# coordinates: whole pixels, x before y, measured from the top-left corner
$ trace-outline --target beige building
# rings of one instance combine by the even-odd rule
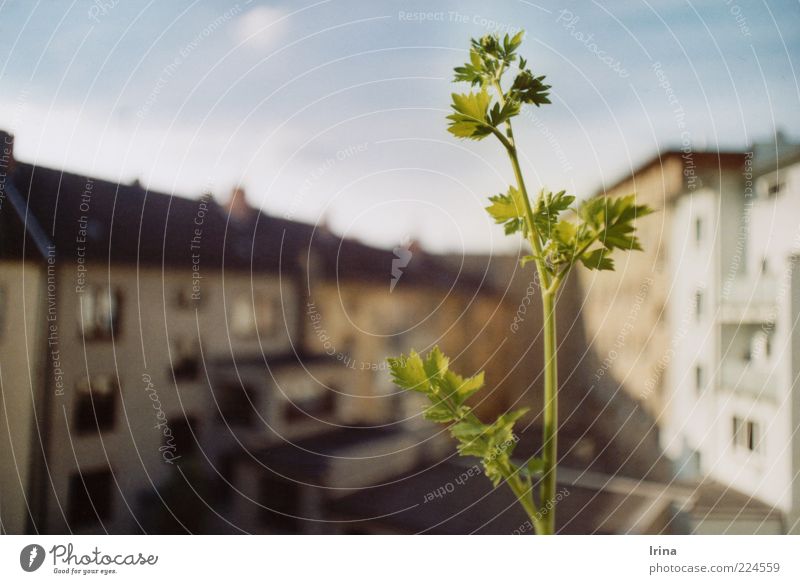
[[[240,190],[225,207],[209,196],[191,200],[14,161],[12,137],[2,134],[4,146],[0,229],[0,380],[3,398],[0,416],[0,517],[4,533],[110,533],[226,531],[245,520],[236,516],[236,498],[243,496],[233,481],[235,462],[264,448],[301,440],[345,427],[386,426],[396,429],[389,443],[416,446],[421,409],[414,396],[397,393],[388,380],[384,359],[414,346],[423,351],[438,342],[454,352],[472,330],[469,348],[457,361],[466,370],[478,368],[497,342],[492,339],[495,316],[506,309],[487,288],[447,270],[419,249],[402,269],[392,264],[398,255],[339,238],[321,229],[261,214],[248,206]],[[377,474],[400,473],[404,468],[391,466]]]

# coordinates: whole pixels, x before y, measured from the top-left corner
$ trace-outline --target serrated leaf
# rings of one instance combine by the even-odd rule
[[[634,220],[652,213],[652,209],[645,205],[637,205],[635,201],[635,194],[626,196],[613,198],[606,196],[595,197],[582,203],[578,212],[579,216],[594,232],[596,238],[609,252],[615,249],[630,250],[642,250],[641,245],[635,234]]]
[[[517,420],[528,412],[529,408],[525,407],[509,412],[498,417],[496,421],[489,426],[486,431],[486,436],[489,443],[489,449],[493,450],[492,455],[497,456],[501,455],[510,456],[514,448],[515,444],[513,441],[513,427]]]
[[[489,117],[489,121],[493,126],[497,127],[519,114],[520,108],[520,103],[513,100],[507,100],[503,106],[500,106],[499,102],[495,103],[490,112]]]
[[[600,248],[589,252],[584,253],[579,259],[584,265],[586,267],[593,270],[614,270],[614,263],[612,258],[607,257],[608,251],[604,248]]]
[[[575,197],[567,194],[563,191],[553,193],[543,188],[537,197],[533,207],[534,222],[539,233],[545,238],[549,238],[553,229],[559,220],[560,214],[567,210],[574,201]]]
[[[457,137],[480,140],[492,132],[492,128],[487,117],[491,96],[484,88],[476,93],[461,94],[453,93],[451,107],[455,112],[446,117],[451,121],[448,130]]]
[[[448,397],[452,397],[460,404],[482,388],[484,384],[484,372],[480,372],[474,376],[466,379],[452,371],[448,371],[443,375],[440,386]]]
[[[537,106],[551,103],[548,97],[550,86],[544,83],[545,76],[536,76],[528,69],[523,69],[516,77],[508,94],[521,103],[533,104]]]
[[[486,207],[487,212],[492,216],[496,223],[505,225],[506,234],[511,234],[521,230],[524,233],[526,209],[524,199],[522,194],[515,186],[510,186],[507,194],[500,194],[490,197],[491,206]]]
[[[452,411],[440,402],[426,408],[423,413],[425,418],[431,421],[439,423],[449,422],[456,419]]]
[[[450,431],[454,438],[465,441],[471,441],[482,436],[488,426],[479,422],[463,421],[451,426]]]
[[[449,358],[444,355],[437,345],[429,353],[423,364],[425,374],[430,382],[438,381],[445,373],[448,369],[449,363]]]
[[[429,387],[428,376],[425,371],[422,359],[413,349],[406,358],[403,354],[398,358],[389,358],[388,361],[393,382],[400,387],[406,389],[421,392],[425,392],[429,391]]]
[[[457,452],[462,456],[473,456],[483,458],[486,451],[486,442],[479,439],[475,439],[473,440],[466,440],[459,443],[457,447]]]

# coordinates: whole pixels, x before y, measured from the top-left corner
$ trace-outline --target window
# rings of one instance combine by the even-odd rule
[[[327,388],[320,386],[318,391],[296,392],[292,392],[285,406],[284,419],[290,421],[321,419],[323,420],[335,413],[337,391],[332,388]]]
[[[249,425],[255,420],[256,408],[257,406],[253,397],[253,392],[247,387],[237,382],[234,382],[222,385],[217,398],[219,402],[220,412],[223,422],[228,425]]]
[[[115,416],[118,387],[115,377],[111,375],[93,375],[79,381],[76,385],[75,426],[78,433],[83,434],[113,430],[115,422]]]
[[[746,361],[753,361],[763,363],[767,361],[771,352],[771,335],[767,332],[763,330],[760,330],[751,336],[748,345],[748,351],[746,357]]]
[[[702,218],[699,217],[695,219],[695,241],[697,244],[701,243],[703,234],[703,223]]]
[[[747,449],[751,451],[757,451],[759,446],[759,431],[758,424],[752,421],[748,421],[746,425],[747,432],[746,436],[747,444]]]
[[[737,448],[757,453],[760,449],[760,428],[758,423],[752,420],[746,420],[738,416],[733,416],[733,443]]]
[[[695,365],[695,386],[697,393],[701,393],[705,386],[704,373],[702,365]]]
[[[103,521],[108,521],[112,515],[112,476],[110,470],[104,469],[95,471],[74,473],[70,478],[68,488],[68,518],[71,528],[84,528],[102,525]]]
[[[698,322],[701,320],[703,312],[703,292],[698,290],[695,294],[695,315]]]
[[[784,183],[777,181],[779,180],[770,181],[767,185],[767,195],[771,197],[776,196],[781,193],[784,187]]]
[[[261,291],[252,295],[247,293],[234,298],[230,312],[230,328],[235,335],[241,337],[247,337],[271,335],[277,331],[280,311],[279,299]]]
[[[88,285],[80,295],[80,324],[83,335],[86,340],[103,340],[110,339],[113,333],[119,333],[120,310],[121,304],[121,295],[118,290],[113,290],[106,286]]]
[[[196,419],[192,416],[173,418],[168,421],[168,426],[171,431],[171,436],[164,436],[162,447],[174,450],[176,456],[187,457],[192,455],[196,452],[198,443],[198,431],[199,427]]]
[[[171,364],[173,374],[176,380],[194,380],[199,377],[201,365],[200,348],[200,344],[198,339],[190,336],[176,338],[172,343]]]

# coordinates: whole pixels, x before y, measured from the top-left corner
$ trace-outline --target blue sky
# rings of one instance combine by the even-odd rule
[[[0,0],[0,127],[14,131],[18,158],[128,182],[137,178],[152,188],[194,197],[209,188],[223,201],[234,184],[244,184],[251,202],[274,214],[311,222],[326,221],[335,231],[389,247],[406,238],[419,238],[428,249],[480,251],[504,249],[508,242],[482,211],[486,196],[499,192],[511,179],[510,170],[496,143],[459,143],[445,132],[452,68],[464,59],[470,36],[526,29],[523,51],[535,72],[546,74],[553,87],[553,105],[526,113],[515,125],[530,183],[589,195],[661,149],[689,140],[694,149],[740,149],[755,140],[770,139],[777,127],[800,141],[800,63],[800,3],[794,1],[746,2],[742,0],[565,2],[380,1],[262,2],[97,0],[71,2]]]

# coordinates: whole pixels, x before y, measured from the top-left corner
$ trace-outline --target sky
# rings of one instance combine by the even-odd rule
[[[149,188],[192,198],[210,190],[222,202],[236,184],[245,187],[249,203],[277,216],[326,225],[337,233],[389,248],[413,238],[432,251],[498,252],[513,246],[483,211],[488,196],[505,190],[514,176],[496,141],[460,142],[445,131],[450,92],[467,89],[452,84],[452,68],[465,60],[470,38],[493,32],[527,31],[521,51],[536,74],[545,74],[552,87],[552,105],[526,110],[514,127],[529,188],[567,189],[580,197],[591,195],[665,148],[687,146],[694,150],[743,149],[753,142],[772,140],[777,129],[800,142],[800,3],[796,0],[749,2],[729,0],[617,0],[602,2],[312,0],[296,2],[149,1],[118,0],[44,1],[0,0],[0,128],[16,134],[15,155],[21,160],[127,183],[138,180]]]

